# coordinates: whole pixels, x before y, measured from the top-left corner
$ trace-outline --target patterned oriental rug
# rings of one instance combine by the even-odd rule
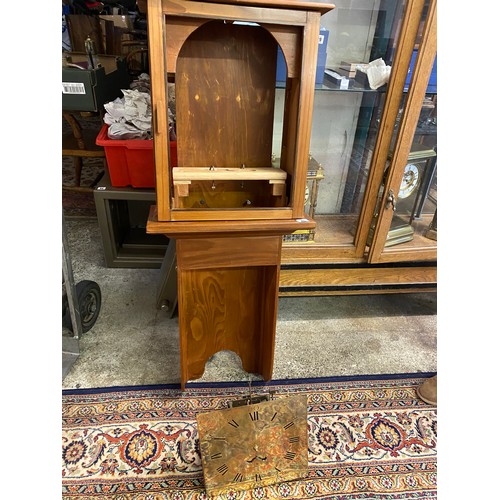
[[[231,491],[216,498],[233,500],[262,499],[302,499],[306,498],[343,500],[372,499],[437,499],[437,409],[417,398],[416,389],[431,373],[385,376],[342,377],[323,379],[274,381],[267,383],[254,382],[252,391],[255,395],[275,391],[275,398],[306,393],[308,400],[309,455],[309,474],[307,478],[244,491]],[[159,386],[69,390],[63,391],[62,468],[63,499],[199,500],[208,498],[204,489],[196,421],[196,413],[226,408],[230,400],[243,398],[248,395],[248,385],[244,383],[223,383],[213,384],[191,383],[183,394],[177,386]]]

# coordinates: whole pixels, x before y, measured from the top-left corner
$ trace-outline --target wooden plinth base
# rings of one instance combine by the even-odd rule
[[[207,360],[220,350],[231,350],[240,356],[245,371],[262,375],[265,380],[271,380],[273,368],[282,236],[301,227],[314,227],[314,222],[307,219],[296,221],[278,221],[273,225],[268,222],[253,221],[225,224],[226,221],[181,223],[175,222],[158,222],[155,210],[150,215],[147,226],[147,233],[164,234],[176,240],[177,276],[181,369],[181,387],[184,391],[187,381],[202,377]]]
[[[261,374],[266,381],[272,377],[274,354],[274,344],[281,242],[281,236],[263,237],[234,237],[176,240],[177,261],[179,320],[181,355],[181,384],[183,389],[187,381],[201,377],[207,360],[218,351],[231,350],[240,356],[245,372]]]

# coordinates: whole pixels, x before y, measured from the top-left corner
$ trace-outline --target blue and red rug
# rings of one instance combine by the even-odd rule
[[[253,392],[259,394],[275,390],[275,398],[301,393],[308,396],[309,452],[309,476],[305,479],[239,492],[229,492],[218,499],[300,499],[309,498],[346,500],[369,499],[437,499],[437,409],[417,398],[416,389],[430,374],[408,374],[390,376],[341,377],[324,379],[275,381],[268,383],[254,383]],[[177,386],[159,386],[63,391],[62,468],[63,499],[199,500],[208,498],[204,489],[195,414],[227,407],[229,401],[247,396],[247,384],[192,384],[182,394]]]

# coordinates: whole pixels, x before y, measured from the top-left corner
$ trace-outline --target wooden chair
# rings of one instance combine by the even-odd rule
[[[70,126],[71,132],[63,133],[62,142],[62,156],[72,156],[75,175],[75,182],[73,186],[63,184],[63,189],[67,190],[88,192],[93,190],[94,186],[97,184],[104,174],[107,167],[104,147],[95,145],[96,137],[96,133],[95,129],[84,129],[78,119],[85,119],[85,115],[81,113],[63,111],[63,117]],[[102,167],[90,186],[81,187],[81,178],[84,158],[98,158],[102,159]]]

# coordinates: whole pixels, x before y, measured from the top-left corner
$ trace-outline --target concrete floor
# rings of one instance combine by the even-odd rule
[[[386,374],[437,371],[437,298],[435,293],[313,297],[284,297],[279,299],[275,360],[273,378],[278,379],[367,374]],[[120,269],[106,268],[97,218],[65,218],[69,247],[75,281],[92,280],[99,284],[102,294],[102,306],[97,322],[79,341],[79,354],[61,383],[64,389],[176,383],[180,381],[178,322],[177,314],[170,318],[168,311],[156,309],[156,295],[159,273],[158,269]],[[206,364],[204,376],[196,381],[234,381],[260,378],[245,373],[237,356],[230,352],[219,352]]]

